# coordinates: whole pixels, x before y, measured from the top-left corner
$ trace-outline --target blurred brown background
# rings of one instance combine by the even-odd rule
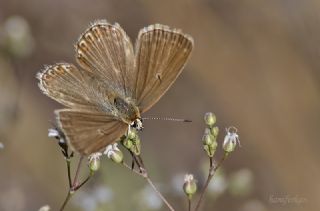
[[[35,75],[44,65],[62,61],[75,63],[73,44],[92,20],[104,18],[112,23],[118,22],[134,41],[140,28],[153,23],[160,23],[179,28],[194,37],[195,49],[182,75],[164,97],[145,116],[163,116],[193,119],[191,124],[155,121],[145,122],[145,129],[141,135],[144,157],[152,178],[178,210],[186,210],[186,202],[180,186],[184,173],[194,173],[201,187],[205,176],[206,158],[202,148],[201,138],[204,131],[203,114],[209,110],[217,114],[221,142],[226,126],[234,125],[238,128],[242,146],[233,153],[223,165],[223,172],[214,180],[202,210],[234,210],[245,211],[284,210],[319,210],[320,185],[319,152],[320,146],[318,130],[320,119],[320,56],[320,2],[315,0],[304,1],[296,0],[243,0],[239,1],[225,0],[167,0],[157,1],[139,0],[135,1],[97,0],[88,1],[14,0],[0,0],[0,142],[3,146],[0,150],[0,210],[37,210],[47,203],[54,211],[59,208],[67,192],[67,180],[64,160],[56,143],[47,137],[47,130],[53,117],[53,110],[63,107],[40,93]],[[144,181],[120,166],[104,159],[102,169],[72,200],[66,210],[167,210],[148,188]]]

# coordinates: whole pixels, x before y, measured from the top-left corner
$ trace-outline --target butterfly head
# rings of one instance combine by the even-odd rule
[[[143,128],[142,118],[138,118],[134,120],[130,125],[132,127],[138,130],[139,131],[141,131]]]

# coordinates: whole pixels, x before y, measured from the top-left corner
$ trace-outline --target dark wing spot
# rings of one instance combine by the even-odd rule
[[[162,80],[161,75],[160,73],[156,73],[156,77],[159,81],[161,84]]]

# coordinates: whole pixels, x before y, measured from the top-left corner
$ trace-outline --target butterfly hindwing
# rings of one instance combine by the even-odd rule
[[[92,112],[85,111],[72,109],[63,109],[55,111],[57,118],[58,125],[64,133],[68,142],[72,148],[81,154],[86,155],[99,151],[108,145],[118,141],[120,137],[124,134],[127,129],[128,125],[112,116],[104,113]]]

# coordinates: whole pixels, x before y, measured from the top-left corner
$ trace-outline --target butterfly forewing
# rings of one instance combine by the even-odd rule
[[[170,29],[166,26],[158,24],[152,25],[141,30],[138,37],[136,45],[136,58],[135,95],[136,101],[141,113],[145,112],[147,110],[159,100],[162,95],[166,92],[179,75],[191,53],[193,46],[193,39],[189,36],[176,29]]]
[[[103,79],[108,86],[124,98],[132,95],[133,82],[131,79],[134,69],[134,54],[132,44],[129,38],[122,28],[117,24],[112,25],[102,20],[100,20],[91,25],[82,35],[76,45],[76,58],[81,67],[92,72]]]
[[[59,126],[62,130],[66,136],[68,142],[72,148],[81,154],[86,155],[99,151],[109,144],[116,142],[125,132],[128,126],[128,125],[117,119],[111,115],[106,115],[105,113],[91,112],[79,110],[71,109],[62,109],[60,110],[56,110],[57,120]]]
[[[76,108],[90,110],[95,110],[96,106],[90,99],[88,95],[88,88],[87,84],[91,77],[87,74],[78,70],[74,65],[65,63],[60,63],[48,66],[41,72],[37,76],[39,80],[39,86],[42,91],[48,96],[52,98],[62,104],[70,108]]]
[[[65,63],[60,63],[48,66],[41,72],[37,76],[39,80],[39,86],[42,91],[51,98],[68,107],[71,108],[95,111],[100,111],[105,112],[110,114],[115,111],[113,104],[109,101],[109,97],[116,94],[113,89],[108,89],[110,88],[101,78],[96,76],[94,73],[76,68],[74,65]]]

